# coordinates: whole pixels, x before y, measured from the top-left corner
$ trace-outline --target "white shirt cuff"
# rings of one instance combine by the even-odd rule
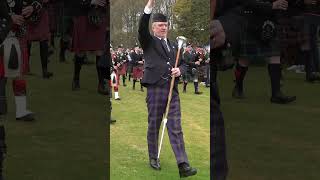
[[[144,9],[144,13],[147,14],[151,14],[152,12],[152,8],[148,8],[147,5]]]

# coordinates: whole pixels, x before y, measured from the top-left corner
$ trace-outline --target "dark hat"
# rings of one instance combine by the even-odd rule
[[[121,44],[117,47],[119,48],[123,48],[123,44]]]
[[[166,16],[164,14],[160,13],[155,13],[154,15],[153,13],[152,22],[168,22],[168,20]]]

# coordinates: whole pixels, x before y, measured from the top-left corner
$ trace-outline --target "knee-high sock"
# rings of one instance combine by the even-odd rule
[[[280,66],[282,65],[278,64],[269,64],[268,66],[268,70],[271,82],[271,86],[272,96],[276,95],[279,91],[280,93],[280,78],[281,70]]]
[[[59,54],[60,58],[60,61],[65,61],[65,53],[68,48],[68,42],[63,40],[63,38],[61,38],[60,41],[60,50]]]
[[[183,84],[183,91],[186,91],[186,89],[188,82],[184,81]]]
[[[141,90],[143,90],[143,86],[140,79],[140,86]]]
[[[133,79],[133,89],[135,89],[135,85],[136,81],[137,80]]]
[[[312,74],[313,69],[312,68],[312,61],[313,61],[310,50],[305,50],[307,51],[301,51],[300,56],[301,54],[301,59],[304,58],[305,65],[306,79],[310,78]]]
[[[3,163],[6,152],[6,151],[7,147],[6,149],[5,134],[5,129],[3,125],[0,125],[0,176],[1,180],[3,179]]]
[[[241,65],[237,63],[236,67],[234,71],[235,77],[235,81],[237,88],[241,91],[243,91],[243,81],[245,77],[246,73],[248,69],[249,68],[245,66],[241,66]]]
[[[194,86],[195,92],[198,92],[198,85],[199,85],[198,81],[194,81]]]
[[[77,82],[80,78],[80,73],[84,58],[85,57],[81,57],[77,55],[75,55],[74,68],[74,75],[73,80],[77,80]]]
[[[50,43],[52,47],[55,47],[55,40],[54,42],[55,38],[54,40],[55,35],[54,32],[51,32]]]
[[[101,58],[101,56],[96,56],[96,68],[98,79],[98,83],[100,84],[104,84],[104,80],[105,80],[107,75],[106,68],[104,68],[100,66],[99,67],[99,62]]]
[[[6,114],[7,112],[7,107],[6,92],[6,78],[0,78],[0,116]]]
[[[30,65],[31,61],[30,63],[30,57],[31,53],[32,43],[30,42],[28,42],[27,47],[28,45],[27,50],[28,54],[27,52],[28,60],[26,65],[27,67],[27,72],[30,72],[31,68]]]
[[[125,75],[122,75],[123,85],[125,85],[125,81],[126,79]]]
[[[119,96],[118,87],[116,86],[115,85],[114,90],[115,98],[114,96],[115,99],[120,98]]]
[[[40,44],[40,54],[42,69],[43,73],[45,73],[49,70],[47,70],[48,62],[48,42],[46,39],[45,41],[41,41]]]
[[[31,112],[27,110],[26,89],[26,80],[22,79],[15,79],[17,80],[13,80],[12,85],[13,85],[13,89],[15,97],[16,113],[16,117],[18,118],[26,115],[30,113]]]

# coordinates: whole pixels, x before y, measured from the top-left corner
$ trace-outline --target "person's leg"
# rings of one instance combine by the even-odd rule
[[[232,95],[235,98],[240,98],[240,99],[245,97],[244,94],[243,82],[245,77],[248,70],[248,60],[243,58],[239,58],[236,65],[234,72],[235,80],[235,86],[233,90]]]
[[[31,111],[27,110],[27,106],[26,87],[26,80],[21,78],[17,78],[12,81],[12,85],[15,98],[16,112],[16,120],[31,121],[35,120],[34,119],[34,115]]]
[[[166,106],[165,100],[166,100],[165,96],[167,91],[166,92],[163,88],[157,87],[148,87],[147,90],[147,95],[146,99],[148,112],[148,128],[147,133],[148,151],[150,162],[150,166],[156,170],[160,170],[160,163],[158,157],[157,159],[158,153],[158,145],[159,131],[161,124],[162,117],[165,110],[165,104]]]
[[[280,83],[281,71],[280,56],[274,56],[269,58],[268,71],[270,79],[271,85],[271,90],[272,94],[271,98],[271,102],[280,104],[284,104],[289,103],[296,100],[296,97],[294,96],[287,96],[282,93],[280,89]]]
[[[49,48],[48,44],[48,40],[43,40],[45,41],[40,41],[40,55],[42,68],[42,72],[43,78],[48,79],[46,78],[50,78],[53,74],[54,73],[48,72],[48,52]]]
[[[181,125],[181,116],[180,101],[178,93],[174,91],[172,95],[172,97],[169,110],[168,117],[167,127],[171,146],[175,155],[178,167],[179,167],[179,171],[180,177],[186,177],[195,175],[198,171],[196,169],[191,167],[188,160],[187,154],[185,149],[184,142],[183,133]]]
[[[72,90],[79,90],[80,88],[80,74],[83,63],[84,55],[83,53],[76,53],[74,59],[74,72],[72,84]]]

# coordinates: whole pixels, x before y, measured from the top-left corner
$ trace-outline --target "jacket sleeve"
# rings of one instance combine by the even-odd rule
[[[1,0],[0,3],[0,17],[3,18],[7,19],[7,20],[11,21],[11,18],[10,18],[8,6],[6,1]]]
[[[141,18],[139,22],[138,37],[138,39],[142,48],[145,49],[148,47],[152,39],[152,37],[149,30],[149,23],[151,15],[152,14],[146,14],[144,13]]]

